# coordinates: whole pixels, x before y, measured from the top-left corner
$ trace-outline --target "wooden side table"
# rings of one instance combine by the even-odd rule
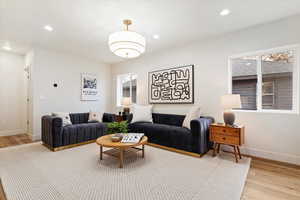
[[[216,156],[216,150],[218,154],[219,153],[221,144],[232,146],[234,150],[234,153],[237,164],[238,162],[238,156],[241,160],[240,148],[238,147],[244,144],[244,138],[245,130],[244,126],[227,126],[224,124],[222,124],[215,123],[210,125],[210,141],[214,142],[214,147],[213,156]]]
[[[127,121],[129,117],[130,114],[124,114],[122,115],[116,115],[116,122],[118,122]]]
[[[116,122],[122,122],[123,120],[123,116],[117,115],[116,116]]]

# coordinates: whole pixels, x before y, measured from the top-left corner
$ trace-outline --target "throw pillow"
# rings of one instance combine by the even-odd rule
[[[94,112],[90,111],[89,113],[89,117],[88,121],[91,122],[102,122],[103,114],[102,112]]]
[[[71,122],[69,113],[59,112],[54,112],[56,113],[52,113],[52,115],[58,117],[62,118],[63,126],[70,125],[73,123]]]
[[[152,122],[152,105],[136,105],[136,104],[132,106],[132,111],[133,117],[131,123],[141,121],[146,122]]]
[[[192,120],[199,118],[201,113],[200,112],[200,107],[198,106],[193,106],[186,115],[185,120],[184,118],[183,124],[182,126],[187,128],[190,129],[191,129],[191,128],[190,124]]]

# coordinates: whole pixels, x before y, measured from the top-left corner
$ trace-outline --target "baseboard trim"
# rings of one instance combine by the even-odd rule
[[[293,165],[300,166],[300,157],[298,156],[288,154],[278,153],[262,150],[246,147],[241,147],[241,153],[246,156],[255,158],[268,160],[271,161],[276,161],[282,163],[292,164]],[[224,145],[222,146],[222,150],[223,150],[227,152],[231,152],[231,149]]]
[[[34,135],[30,134],[30,136],[33,142],[34,141],[40,141],[41,140],[41,136]]]
[[[199,158],[203,156],[205,154],[200,154],[186,151],[177,149],[176,148],[168,147],[152,143],[147,143],[147,145],[158,148],[174,152],[182,154],[191,156]]]
[[[248,157],[253,159],[258,160],[265,162],[277,164],[293,168],[298,169],[300,170],[300,165],[290,163],[286,162],[279,161],[265,158],[259,157],[254,156],[242,153],[240,154],[244,157]],[[223,152],[227,153],[234,154],[234,152],[222,149]]]
[[[247,156],[257,160],[265,161],[266,162],[270,162],[272,163],[281,165],[289,167],[295,168],[300,170],[300,165],[290,163],[286,162],[279,161],[275,160],[268,159],[254,156],[244,154],[246,155],[243,156]]]
[[[90,140],[88,141],[87,141],[79,143],[68,145],[63,146],[54,148],[43,142],[43,145],[49,149],[54,152],[63,150],[79,146],[87,144],[93,143],[97,140]]]
[[[242,153],[248,155],[260,158],[263,158],[276,161],[293,164],[298,165],[300,165],[300,157],[298,156],[293,155],[289,154],[274,152],[273,152],[257,149],[245,147],[241,149]]]
[[[267,151],[258,149],[250,148],[245,147],[243,151],[243,153],[258,157],[265,158],[267,159],[279,161],[289,163],[297,165],[300,165],[300,156],[293,155],[284,153],[274,152]]]
[[[21,134],[26,134],[27,132],[27,130],[25,129],[14,129],[16,130],[12,130],[0,131],[0,136],[9,136]]]

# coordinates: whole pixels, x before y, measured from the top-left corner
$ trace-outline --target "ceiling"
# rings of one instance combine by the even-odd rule
[[[300,13],[300,0],[253,0],[249,1],[235,0],[125,0],[0,0],[0,42],[10,42],[14,51],[23,52],[32,47],[37,46],[70,53],[97,60],[107,63],[116,63],[124,60],[114,55],[110,52],[107,44],[108,40],[108,35],[113,32],[123,29],[122,20],[128,18],[133,20],[133,24],[128,28],[145,36],[147,41],[146,54],[155,51],[185,44],[211,36],[223,34],[255,25],[265,23],[283,18]],[[218,14],[224,8],[230,9],[232,13],[224,18]],[[51,32],[48,32],[43,29],[44,25],[50,24],[55,29]],[[153,39],[153,34],[159,34],[161,38],[157,40]]]

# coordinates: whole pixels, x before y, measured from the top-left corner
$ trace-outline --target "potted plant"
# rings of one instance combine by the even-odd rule
[[[123,122],[116,122],[108,123],[107,128],[108,126],[107,134],[116,134],[112,137],[117,137],[115,138],[116,142],[118,139],[117,139],[118,137],[120,141],[122,138],[122,133],[127,133],[128,131],[128,123],[125,121],[121,121]]]

